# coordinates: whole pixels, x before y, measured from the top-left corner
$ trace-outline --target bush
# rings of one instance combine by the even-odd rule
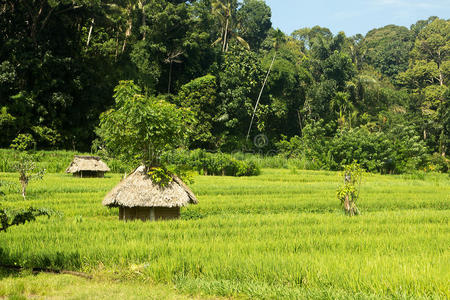
[[[449,171],[450,167],[450,160],[443,156],[438,153],[434,153],[433,155],[429,156],[428,161],[427,168],[426,166],[425,171],[431,171],[447,173]]]
[[[233,157],[232,155],[219,152],[217,153],[211,153],[200,149],[190,151],[178,150],[165,153],[161,160],[170,165],[180,165],[195,170],[204,175],[221,176],[255,176],[260,174],[260,170],[256,163],[249,161],[240,160]]]
[[[386,133],[382,132],[373,132],[364,127],[341,130],[331,137],[327,137],[322,121],[306,126],[301,137],[296,136],[289,140],[285,138],[276,145],[280,154],[288,158],[301,159],[314,167],[332,170],[340,170],[343,166],[356,161],[365,169],[371,172],[390,173],[402,173],[425,168],[427,164],[431,167],[445,172],[448,168],[443,160],[435,157],[431,162],[425,145],[412,127],[400,125],[394,127]]]

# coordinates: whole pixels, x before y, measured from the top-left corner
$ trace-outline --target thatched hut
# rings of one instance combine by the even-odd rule
[[[110,207],[119,207],[119,220],[132,220],[139,219],[143,221],[152,221],[157,220],[176,219],[180,217],[180,208],[189,204],[197,204],[197,200],[195,196],[188,186],[183,183],[180,178],[173,176],[173,180],[166,187],[162,187],[154,183],[148,175],[144,166],[137,168],[134,172],[124,179],[106,195],[103,201],[103,205]]]
[[[95,156],[81,156],[75,155],[73,160],[69,166],[66,170],[66,173],[71,173],[75,176],[80,177],[103,177],[106,172],[110,171],[110,169],[99,157]]]

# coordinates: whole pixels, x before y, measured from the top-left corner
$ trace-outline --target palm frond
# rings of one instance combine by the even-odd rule
[[[250,50],[250,46],[249,45],[243,38],[237,35],[234,35],[237,40],[238,40],[240,44],[246,48],[248,50]]]

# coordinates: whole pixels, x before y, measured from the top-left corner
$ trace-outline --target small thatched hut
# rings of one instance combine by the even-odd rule
[[[69,166],[66,170],[66,173],[71,173],[75,176],[80,177],[103,177],[106,172],[110,171],[110,169],[99,157],[93,156],[81,156],[75,155],[73,160]]]
[[[123,180],[111,191],[106,196],[103,201],[103,205],[110,207],[119,207],[119,220],[132,220],[139,219],[143,221],[152,220],[176,219],[180,217],[180,208],[189,204],[198,204],[197,200],[195,196],[188,186],[183,183],[180,178],[173,176],[173,180],[166,187],[162,187],[154,183],[148,175],[144,166],[140,166],[131,174]]]

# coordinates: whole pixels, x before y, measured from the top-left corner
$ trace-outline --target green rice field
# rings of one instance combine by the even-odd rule
[[[102,206],[101,201],[108,191],[120,181],[121,174],[109,174],[105,179],[83,179],[60,173],[47,174],[43,181],[30,183],[27,202],[12,188],[6,191],[6,199],[1,203],[6,207],[34,206],[51,208],[61,213],[50,218],[39,218],[36,222],[11,228],[5,233],[0,233],[0,264],[70,270],[93,274],[94,282],[88,282],[94,292],[97,280],[104,278],[113,285],[130,284],[125,288],[138,298],[149,298],[148,293],[160,285],[168,298],[174,299],[181,295],[188,297],[216,297],[255,299],[450,299],[450,179],[448,174],[433,174],[384,176],[368,174],[364,177],[359,204],[362,215],[350,218],[343,214],[335,194],[340,179],[336,172],[279,169],[263,169],[261,175],[256,177],[215,177],[197,176],[191,187],[199,200],[199,204],[182,209],[182,220],[158,222],[118,222],[118,209],[109,209]],[[13,295],[15,285],[24,286],[23,275],[0,274],[0,298]],[[19,291],[19,295],[43,297],[50,294],[32,285],[42,286],[51,275],[39,275],[30,281]],[[17,181],[17,173],[0,173],[1,180]],[[81,288],[70,291],[76,294]]]

